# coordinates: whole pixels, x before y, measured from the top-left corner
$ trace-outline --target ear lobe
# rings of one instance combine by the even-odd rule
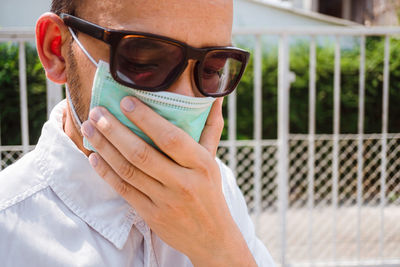
[[[56,83],[62,84],[66,83],[65,62],[62,51],[66,41],[68,32],[66,27],[61,19],[55,13],[44,13],[38,20],[36,26],[36,45],[39,57],[49,79]]]

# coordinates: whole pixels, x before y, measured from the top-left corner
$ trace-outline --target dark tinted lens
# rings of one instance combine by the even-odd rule
[[[155,89],[163,84],[170,79],[170,77],[175,75],[179,67],[182,63],[183,56],[183,49],[179,46],[158,40],[149,38],[145,38],[130,36],[128,36],[121,40],[116,50],[114,58],[114,70],[119,79],[135,87],[145,87],[149,90]]]
[[[238,53],[229,51],[215,51],[207,54],[199,71],[199,78],[200,86],[204,92],[210,95],[222,95],[227,92],[232,91],[240,78],[241,71],[244,64],[244,60],[242,55]]]

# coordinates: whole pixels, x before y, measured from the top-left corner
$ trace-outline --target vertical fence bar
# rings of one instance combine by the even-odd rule
[[[288,171],[289,163],[288,161],[289,131],[289,65],[288,36],[284,34],[279,37],[278,68],[278,142],[277,140],[278,148],[278,206],[281,229],[280,235],[281,243],[281,252],[280,259],[282,266],[286,266],[286,250],[287,246],[286,217],[287,209],[288,187],[288,178],[289,174]]]
[[[312,36],[310,42],[309,70],[309,114],[308,155],[308,202],[307,204],[309,213],[308,234],[308,254],[310,265],[313,261],[313,220],[314,198],[314,188],[315,146],[315,133],[316,91],[316,47],[315,36]]]
[[[2,152],[3,152],[2,148],[1,135],[2,137],[1,132],[1,115],[0,117],[0,172],[2,169],[3,164],[2,157]]]
[[[363,186],[363,144],[364,122],[364,109],[365,87],[365,43],[366,37],[361,35],[360,40],[360,54],[359,77],[359,101],[358,124],[358,137],[357,160],[357,238],[357,260],[360,261],[361,243],[361,211],[363,203],[362,197],[363,191],[362,184]]]
[[[237,177],[236,168],[237,163],[236,160],[236,108],[236,90],[228,96],[228,129],[229,151],[229,166],[235,175],[235,177]]]
[[[385,35],[384,61],[384,72],[383,91],[382,126],[382,137],[381,144],[382,142],[381,155],[381,166],[380,189],[380,219],[381,223],[380,228],[380,256],[383,262],[384,257],[383,253],[384,249],[384,211],[386,203],[386,186],[387,148],[388,119],[388,112],[389,104],[388,100],[389,96],[389,68],[390,46],[390,39],[389,35]]]
[[[27,89],[26,68],[25,45],[24,41],[19,41],[19,76],[20,94],[21,126],[22,136],[22,140],[23,152],[24,154],[28,152],[29,144],[29,131],[28,116],[27,93]]]
[[[256,219],[255,223],[256,231],[259,232],[259,218],[261,211],[261,187],[262,165],[262,149],[261,145],[262,133],[262,59],[261,40],[261,36],[257,35],[256,37],[254,65],[254,116],[255,114],[254,123],[254,138],[255,142],[254,153],[254,173],[255,203]]]
[[[46,87],[47,107],[47,117],[48,119],[51,111],[55,106],[58,103],[62,100],[62,89],[61,85],[57,84],[53,82],[48,79],[46,79]]]
[[[333,217],[333,227],[332,231],[333,237],[333,261],[336,262],[337,230],[337,219],[338,197],[338,190],[339,168],[339,145],[340,123],[340,76],[341,72],[340,63],[341,56],[340,45],[340,36],[335,36],[335,53],[334,76],[334,123],[333,127],[334,131],[333,138],[333,146],[332,169],[333,180],[332,183],[332,195]]]

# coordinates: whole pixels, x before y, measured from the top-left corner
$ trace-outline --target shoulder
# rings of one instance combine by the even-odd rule
[[[233,218],[241,230],[245,232],[244,234],[245,236],[247,231],[252,231],[252,225],[247,225],[250,221],[248,220],[249,216],[247,206],[243,195],[240,189],[237,184],[236,179],[231,169],[226,165],[218,158],[216,160],[219,166],[221,175],[222,183],[222,187],[224,196]]]
[[[231,169],[219,159],[217,157],[216,160],[219,166],[221,175],[223,192],[228,205],[231,210],[242,210],[247,213],[247,207],[242,193],[239,188],[237,184],[236,179]]]
[[[40,159],[34,149],[19,160],[2,171],[0,173],[0,211],[8,208],[19,202],[23,201],[39,191],[45,188],[47,184],[40,170]]]
[[[218,158],[216,158],[216,160],[219,166],[221,175],[223,189],[223,193],[224,193],[226,197],[229,196],[234,193],[235,190],[237,186],[236,180],[233,173],[231,169]]]
[[[216,160],[220,168],[222,183],[223,192],[228,206],[230,210],[232,217],[240,230],[244,238],[258,265],[264,267],[271,267],[275,266],[272,258],[265,246],[258,238],[256,235],[254,226],[249,214],[247,207],[246,202],[242,193],[236,182],[236,179],[231,169],[218,159]]]

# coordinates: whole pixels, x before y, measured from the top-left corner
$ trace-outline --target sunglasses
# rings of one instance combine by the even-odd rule
[[[227,95],[233,91],[239,83],[247,64],[250,55],[248,51],[233,47],[217,47],[195,48],[184,43],[167,37],[147,33],[130,31],[121,31],[104,28],[100,26],[71,15],[62,13],[60,16],[66,25],[74,30],[79,31],[104,42],[110,45],[110,71],[113,78],[121,84],[132,88],[152,92],[165,90],[175,82],[188,65],[188,59],[197,60],[193,70],[195,83],[199,91],[205,96],[218,97]]]

